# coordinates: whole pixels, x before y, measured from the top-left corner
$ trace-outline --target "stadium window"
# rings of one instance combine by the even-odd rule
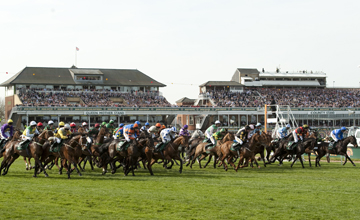
[[[194,123],[194,116],[189,116],[189,125],[193,125]]]

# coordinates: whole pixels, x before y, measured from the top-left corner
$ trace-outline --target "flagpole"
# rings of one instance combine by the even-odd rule
[[[75,48],[75,65],[77,68],[77,48]]]

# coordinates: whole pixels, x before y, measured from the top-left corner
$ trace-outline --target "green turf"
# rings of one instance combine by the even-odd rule
[[[358,199],[360,195],[359,186],[360,178],[358,174],[360,165],[353,167],[350,163],[343,166],[337,162],[329,164],[322,162],[322,168],[309,168],[307,162],[304,170],[298,162],[292,169],[288,163],[281,167],[274,165],[259,169],[246,168],[236,173],[234,170],[225,171],[219,168],[215,169],[211,167],[199,169],[197,163],[192,170],[186,166],[183,173],[179,175],[177,165],[171,170],[165,170],[157,164],[154,169],[155,176],[150,176],[148,172],[142,169],[136,172],[136,176],[130,176],[124,177],[122,173],[101,175],[101,170],[97,168],[93,171],[86,170],[81,178],[74,173],[71,180],[66,179],[66,174],[58,175],[55,168],[47,173],[51,176],[46,179],[42,173],[37,179],[32,177],[33,172],[25,170],[24,162],[19,159],[13,165],[6,176],[0,176],[0,184],[2,188],[0,192],[0,219],[7,219],[145,219],[354,219],[358,218],[359,210]]]

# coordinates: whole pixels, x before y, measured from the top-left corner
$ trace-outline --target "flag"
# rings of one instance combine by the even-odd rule
[[[79,51],[79,49],[80,48],[76,47],[76,50]]]
[[[8,72],[5,73],[8,74]]]

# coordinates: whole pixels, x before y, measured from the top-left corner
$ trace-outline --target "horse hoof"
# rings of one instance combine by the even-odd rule
[[[82,176],[82,174],[80,173],[77,175]]]
[[[47,174],[45,174],[45,177],[49,177],[49,175]]]
[[[32,176],[35,178],[37,178],[37,176],[35,175]]]
[[[259,169],[262,167],[258,166],[258,170]]]
[[[59,171],[59,175],[62,175],[62,173],[63,172]]]

